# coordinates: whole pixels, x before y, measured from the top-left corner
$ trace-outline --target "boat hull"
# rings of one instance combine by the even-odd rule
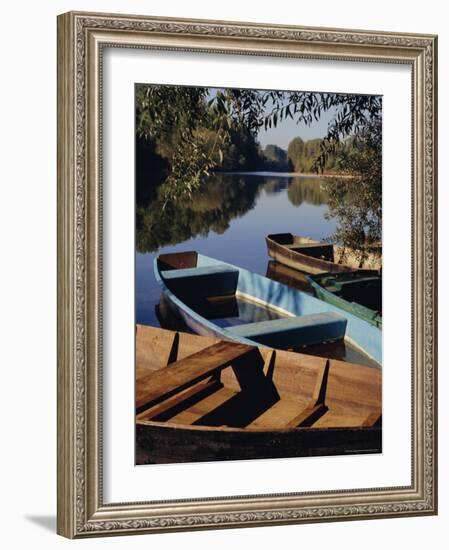
[[[297,270],[312,274],[319,274],[327,272],[335,273],[351,271],[353,268],[343,265],[337,264],[331,261],[327,261],[319,258],[304,254],[300,252],[286,248],[284,245],[277,243],[268,237],[266,239],[268,255],[274,260],[282,264]]]
[[[310,428],[283,430],[249,430],[217,429],[169,425],[161,423],[148,423],[148,425],[136,424],[136,464],[182,462],[189,462],[279,458],[368,453],[379,453],[382,449],[382,431],[380,426],[361,428],[341,428],[315,429]]]
[[[268,235],[266,239],[267,250],[270,257],[280,263],[292,268],[309,274],[340,273],[348,272],[359,269],[381,269],[381,256],[370,253],[362,262],[354,250],[326,243],[305,237],[300,237],[287,233]]]

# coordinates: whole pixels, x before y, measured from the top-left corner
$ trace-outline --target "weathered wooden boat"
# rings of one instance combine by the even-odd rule
[[[249,345],[257,344],[282,349],[298,349],[305,346],[343,340],[354,346],[380,365],[382,354],[380,330],[358,317],[305,293],[239,267],[193,252],[161,254],[155,260],[155,276],[161,287],[169,307],[195,333],[207,336],[215,336]]]
[[[136,332],[136,464],[290,457],[381,452],[381,370],[344,362],[221,340],[213,338],[137,325]]]
[[[382,278],[377,271],[367,270],[359,270],[355,272],[314,275],[308,275],[307,278],[317,297],[346,311],[364,320],[377,327],[382,328]]]
[[[356,269],[381,269],[381,247],[376,247],[376,252],[368,251],[361,256],[360,252],[349,248],[331,244],[306,237],[293,235],[289,233],[279,233],[266,236],[266,241],[268,253],[273,259],[294,269],[300,270],[311,274],[347,272]]]

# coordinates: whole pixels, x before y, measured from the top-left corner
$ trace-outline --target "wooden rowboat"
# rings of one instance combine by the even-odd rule
[[[380,369],[300,354],[263,348],[211,338],[138,325],[136,330],[136,460],[138,464],[326,455],[381,452],[381,373]]]
[[[361,260],[360,253],[352,249],[339,246],[312,239],[308,237],[296,236],[289,233],[281,233],[279,234],[271,234],[266,237],[266,241],[268,253],[271,258],[294,269],[300,270],[311,274],[347,272],[356,269],[381,269],[381,251],[380,246],[375,252],[367,252]]]
[[[382,279],[377,271],[365,270],[359,270],[355,272],[314,275],[308,275],[307,278],[317,297],[346,311],[353,314],[377,327],[382,328]]]
[[[155,260],[155,276],[165,296],[167,306],[183,321],[192,332],[207,336],[213,336],[250,345],[260,345],[282,349],[299,349],[303,347],[343,340],[359,350],[380,366],[382,355],[382,344],[381,331],[358,317],[342,310],[313,296],[244,269],[194,252],[159,255]]]

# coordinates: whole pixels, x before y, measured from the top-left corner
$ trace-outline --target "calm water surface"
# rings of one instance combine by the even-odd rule
[[[318,238],[326,237],[334,231],[336,224],[325,220],[324,216],[327,211],[325,192],[321,188],[322,179],[317,177],[304,178],[269,174],[254,173],[250,174],[220,174],[211,178],[210,192],[205,192],[177,211],[167,224],[181,227],[181,231],[172,236],[181,242],[164,245],[167,233],[162,233],[160,240],[150,243],[151,252],[136,252],[136,323],[160,326],[154,309],[160,299],[160,290],[153,273],[153,262],[156,256],[162,253],[195,250],[199,252],[245,268],[266,276],[269,261],[264,238],[269,233],[286,232]],[[188,216],[189,210],[206,223],[198,226],[198,235],[187,236],[182,241],[182,223]],[[189,233],[196,224],[195,218],[184,233]],[[223,218],[222,204],[226,200],[226,214]],[[147,210],[160,207],[150,202]],[[137,235],[138,242],[140,237],[138,228]]]

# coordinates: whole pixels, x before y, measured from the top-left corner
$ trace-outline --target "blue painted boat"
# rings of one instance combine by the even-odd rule
[[[159,255],[154,262],[155,276],[162,289],[168,305],[173,312],[180,317],[193,332],[207,336],[215,336],[251,345],[257,344],[284,349],[296,349],[304,346],[344,340],[367,355],[380,366],[382,359],[382,334],[378,328],[352,314],[303,292],[231,264],[194,252],[182,252]],[[237,318],[235,314],[236,309],[240,312]]]

